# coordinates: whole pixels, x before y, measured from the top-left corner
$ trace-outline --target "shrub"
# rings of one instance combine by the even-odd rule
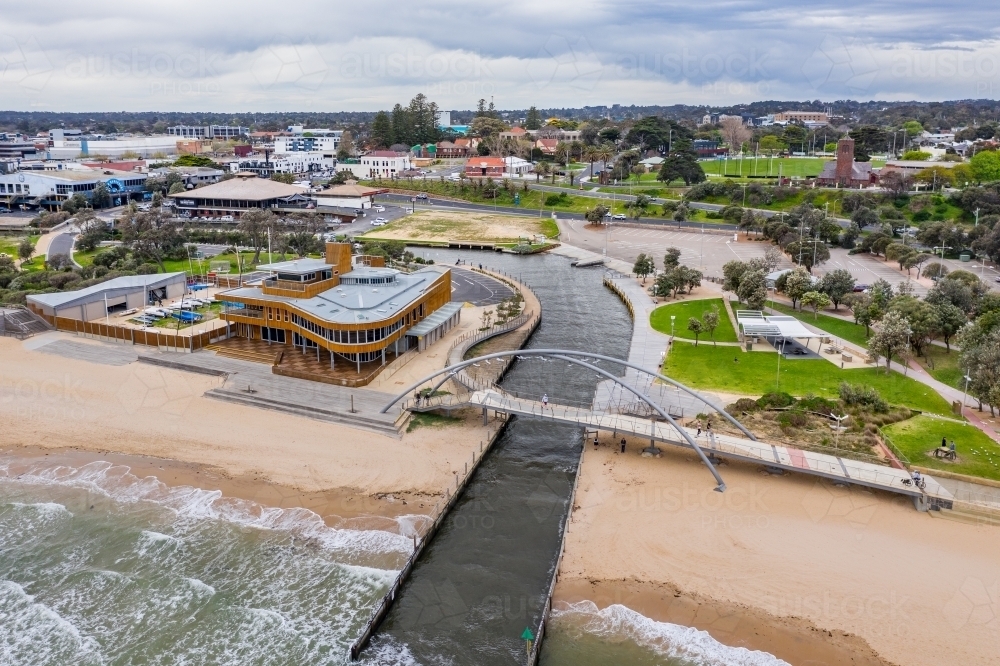
[[[777,408],[787,407],[793,404],[795,400],[790,394],[782,392],[780,393],[772,392],[764,395],[756,401],[757,405],[762,409]]]
[[[870,386],[850,384],[846,382],[842,382],[839,388],[840,398],[846,405],[861,407],[869,411],[876,413],[883,413],[888,411],[889,407],[888,403],[882,398],[876,389]]]
[[[808,395],[799,401],[797,406],[808,411],[829,415],[833,413],[837,407],[836,403],[821,397]]]
[[[563,204],[568,203],[569,198],[565,192],[562,192],[558,194],[551,194],[547,196],[544,201],[544,206],[555,206]]]
[[[731,404],[727,407],[727,411],[731,414],[749,413],[758,411],[760,408],[757,401],[749,398],[742,398]]]
[[[795,428],[801,428],[808,424],[808,418],[804,413],[796,411],[787,411],[780,414],[777,419],[779,424],[782,428],[794,427]]]

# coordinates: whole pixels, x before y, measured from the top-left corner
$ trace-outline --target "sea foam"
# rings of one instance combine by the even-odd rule
[[[585,632],[600,638],[615,639],[628,639],[667,658],[689,661],[704,666],[790,666],[788,663],[766,652],[749,650],[745,648],[726,646],[713,638],[705,631],[651,619],[623,605],[615,604],[599,610],[594,602],[582,601],[561,609],[553,609],[552,615],[554,620],[568,622]]]

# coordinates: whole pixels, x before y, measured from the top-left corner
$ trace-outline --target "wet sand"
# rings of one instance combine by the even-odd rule
[[[794,664],[994,664],[1000,631],[1000,528],[962,523],[917,512],[907,498],[832,483],[803,475],[770,476],[754,465],[726,464],[719,469],[729,487],[725,494],[715,493],[709,472],[692,453],[666,446],[662,458],[642,458],[637,451],[648,444],[632,440],[625,455],[614,452],[607,439],[597,451],[587,445],[555,598],[557,602],[593,601],[602,607],[619,602],[647,616],[706,630],[723,643],[763,649]]]

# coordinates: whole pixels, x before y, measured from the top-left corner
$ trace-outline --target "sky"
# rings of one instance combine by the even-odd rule
[[[797,1],[694,0],[626,3],[597,0],[540,0],[491,3],[445,0],[340,2],[231,0],[154,2],[99,0],[80,3],[0,0],[0,108],[8,110],[89,111],[358,111],[386,109],[421,92],[444,109],[473,109],[478,98],[493,99],[498,108],[694,104],[709,107],[761,100],[938,100],[1000,97],[1000,3],[965,0]]]

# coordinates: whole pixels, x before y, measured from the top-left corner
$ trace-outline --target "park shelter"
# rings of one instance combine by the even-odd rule
[[[771,338],[787,338],[805,340],[808,347],[808,341],[813,338],[824,338],[825,334],[815,333],[806,328],[804,324],[794,317],[785,315],[765,315],[762,311],[742,310],[737,310],[736,315],[740,332],[743,336]]]

